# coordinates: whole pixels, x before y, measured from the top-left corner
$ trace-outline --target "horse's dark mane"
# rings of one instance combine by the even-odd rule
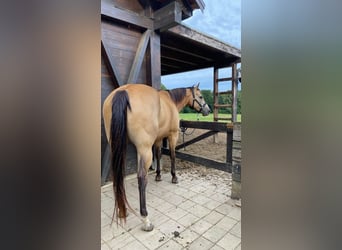
[[[186,89],[188,88],[177,88],[175,89],[167,90],[170,96],[174,103],[178,103],[182,101],[185,98],[186,94]]]

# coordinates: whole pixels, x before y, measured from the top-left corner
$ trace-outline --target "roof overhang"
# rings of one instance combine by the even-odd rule
[[[161,41],[160,40],[161,48],[161,74],[164,75],[172,74],[212,67],[222,68],[230,66],[234,63],[241,62],[241,50],[230,45],[215,38],[192,29],[184,25],[179,25],[160,33]]]

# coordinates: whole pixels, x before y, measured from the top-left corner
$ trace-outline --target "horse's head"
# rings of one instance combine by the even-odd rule
[[[200,91],[199,86],[199,82],[197,85],[192,87],[191,89],[192,93],[191,107],[197,111],[197,112],[201,112],[203,116],[205,116],[209,115],[210,111],[211,111],[209,106],[208,105],[205,101]]]

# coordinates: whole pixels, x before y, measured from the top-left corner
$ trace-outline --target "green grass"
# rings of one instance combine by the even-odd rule
[[[198,121],[196,120],[203,121],[213,121],[213,113],[212,113],[207,116],[202,116],[202,114],[192,113],[180,113],[180,119],[194,121]],[[219,117],[223,117],[227,118],[231,117],[231,114],[219,114]],[[241,122],[241,114],[238,114],[237,117],[237,121],[240,122]],[[224,122],[223,120],[220,122]]]

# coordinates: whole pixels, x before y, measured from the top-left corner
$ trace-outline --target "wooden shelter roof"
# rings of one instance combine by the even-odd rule
[[[241,50],[230,45],[215,38],[192,29],[184,25],[179,25],[160,33],[161,41],[160,39],[161,51],[161,74],[165,75],[212,67],[221,68],[230,66],[232,63],[241,62]]]

